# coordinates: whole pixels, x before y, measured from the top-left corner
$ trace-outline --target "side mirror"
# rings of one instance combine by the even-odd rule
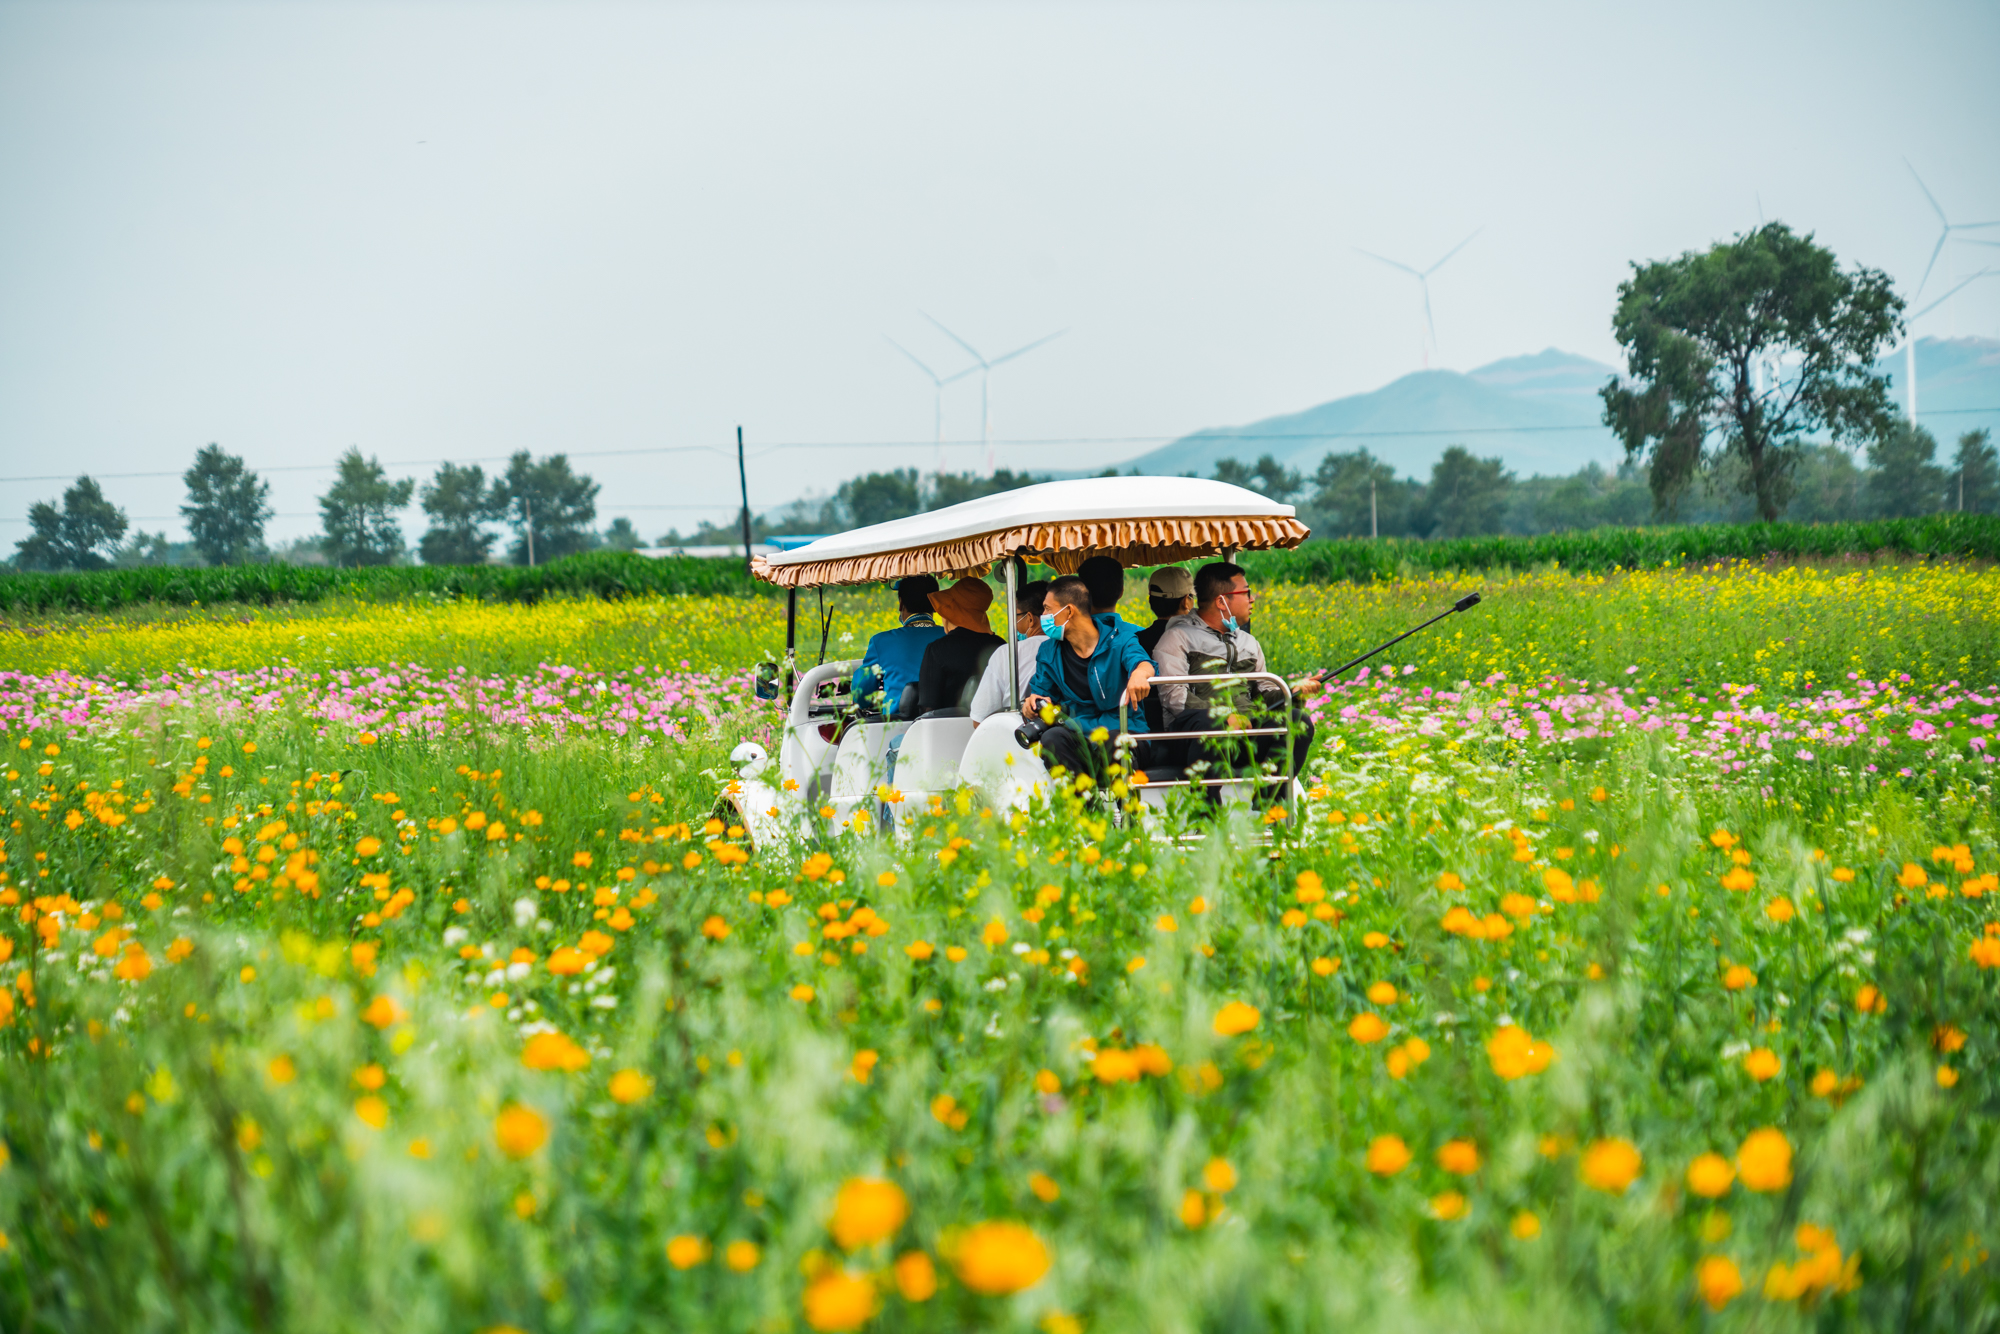
[[[779,698],[779,668],[777,662],[767,660],[758,664],[754,671],[753,688],[755,698],[766,700],[775,700]]]

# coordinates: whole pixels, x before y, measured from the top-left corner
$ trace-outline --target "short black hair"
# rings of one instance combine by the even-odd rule
[[[1064,575],[1051,582],[1047,593],[1061,603],[1073,606],[1088,614],[1093,612],[1094,606],[1090,591],[1083,578],[1077,575]]]
[[[1124,569],[1114,558],[1107,556],[1092,556],[1079,566],[1077,575],[1089,591],[1094,610],[1099,613],[1114,610],[1124,590]]]
[[[1167,618],[1180,614],[1187,595],[1176,597],[1150,596],[1149,601],[1151,609],[1157,618]]]
[[[928,597],[939,591],[938,581],[931,575],[913,575],[898,580],[895,586],[901,611],[906,614],[930,614],[933,610]]]
[[[1040,580],[1025,584],[1017,589],[1017,613],[1039,616],[1050,586],[1050,581]]]
[[[1195,579],[1197,605],[1204,608],[1210,606],[1216,598],[1230,591],[1234,579],[1239,576],[1246,576],[1246,572],[1241,566],[1227,562],[1216,562],[1204,566],[1196,572]]]

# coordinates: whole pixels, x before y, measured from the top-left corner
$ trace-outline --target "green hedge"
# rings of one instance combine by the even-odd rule
[[[270,564],[207,568],[149,567],[80,573],[0,573],[0,612],[106,611],[146,601],[178,605],[307,603],[331,598],[388,601],[425,597],[464,598],[531,603],[550,596],[613,598],[646,594],[741,594],[753,591],[753,583],[739,560],[686,557],[651,558],[616,552],[593,552],[531,568],[511,566],[401,566],[352,569]]]
[[[1530,537],[1503,536],[1426,541],[1413,539],[1340,539],[1310,542],[1296,550],[1247,553],[1240,562],[1265,582],[1322,583],[1386,579],[1405,574],[1453,570],[1533,567],[1555,563],[1568,570],[1597,572],[1663,566],[1697,566],[1730,559],[1871,557],[1880,556],[2000,559],[2000,516],[1950,514],[1908,519],[1818,524],[1724,524],[1576,530]]]

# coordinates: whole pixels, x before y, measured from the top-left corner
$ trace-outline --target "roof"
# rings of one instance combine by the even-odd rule
[[[1248,489],[1213,480],[1171,477],[1098,477],[1042,483],[823,538],[799,548],[756,558],[752,570],[762,579],[787,587],[879,582],[910,574],[981,575],[1006,556],[1020,551],[1058,570],[1072,571],[1091,555],[1110,555],[1126,566],[1152,566],[1239,550],[1297,546],[1310,531],[1295,518],[1295,510]]]

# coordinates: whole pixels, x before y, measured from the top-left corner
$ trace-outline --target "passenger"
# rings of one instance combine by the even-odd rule
[[[863,711],[886,716],[896,708],[905,686],[916,685],[925,648],[945,633],[932,618],[929,597],[940,588],[935,578],[928,575],[911,575],[898,580],[894,586],[898,596],[900,627],[871,636],[862,664],[852,679],[852,699]]]
[[[1088,558],[1078,567],[1077,574],[1090,594],[1093,614],[1114,612],[1124,590],[1124,568],[1112,557],[1100,555]]]
[[[1175,617],[1191,611],[1194,606],[1194,583],[1188,571],[1178,566],[1164,566],[1154,571],[1149,581],[1149,601],[1155,620],[1152,625],[1137,632],[1139,641],[1149,655],[1153,654],[1169,622]]]
[[[1215,562],[1200,569],[1193,579],[1195,610],[1174,618],[1159,639],[1154,655],[1161,676],[1222,676],[1237,672],[1268,672],[1264,651],[1248,628],[1256,597],[1241,566]],[[1220,731],[1278,724],[1269,715],[1283,704],[1284,694],[1273,682],[1237,682],[1212,685],[1163,684],[1158,691],[1168,733]],[[1200,738],[1189,744],[1188,764],[1207,762],[1211,769],[1242,767],[1246,740],[1256,761],[1268,760],[1279,751],[1280,736],[1245,738]],[[1294,774],[1302,766],[1313,737],[1313,725],[1300,715],[1294,705]],[[1290,684],[1295,702],[1321,690],[1320,681],[1308,676]]]
[[[925,647],[920,665],[915,716],[920,717],[936,709],[959,710],[962,693],[980,674],[987,658],[1005,642],[991,632],[987,614],[993,598],[991,587],[982,579],[966,576],[945,590],[930,595],[929,601],[938,618],[952,627]]]
[[[1154,666],[1137,643],[1136,630],[1112,612],[1092,613],[1093,595],[1078,575],[1055,579],[1046,594],[1041,624],[1048,639],[1039,647],[1036,668],[1021,709],[1030,718],[1051,703],[1062,712],[1059,723],[1043,733],[1042,756],[1049,765],[1102,777],[1118,730],[1121,697],[1137,705],[1150,692]],[[1127,726],[1132,733],[1143,734],[1147,729],[1143,709],[1128,709]],[[1139,741],[1128,760],[1131,767],[1143,768],[1147,758],[1146,743]]]
[[[992,655],[973,697],[969,712],[972,718],[981,720],[1009,709],[1008,669],[1011,662],[1015,671],[1020,695],[1024,695],[1034,672],[1037,654],[1046,637],[1041,633],[1040,618],[1049,585],[1048,581],[1034,581],[1017,589],[1017,616],[1013,631],[1016,642],[1011,653],[1003,651]]]

